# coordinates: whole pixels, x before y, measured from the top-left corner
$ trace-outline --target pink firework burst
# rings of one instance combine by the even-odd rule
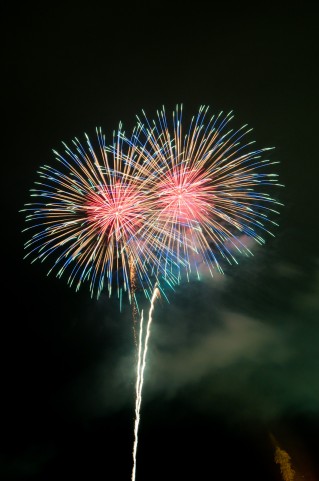
[[[92,192],[88,197],[86,206],[88,221],[95,226],[108,241],[114,239],[115,242],[128,245],[131,239],[137,236],[142,226],[145,219],[144,210],[140,208],[146,204],[147,200],[143,192],[139,192],[137,187],[117,181],[114,185],[106,185],[95,192]]]
[[[157,113],[157,118],[150,122],[144,112],[142,120],[138,117],[138,124],[132,140],[128,141],[130,145],[138,146],[140,155],[144,157],[141,173],[146,180],[147,189],[153,200],[151,221],[158,244],[159,256],[166,272],[178,269],[178,279],[183,268],[188,274],[194,269],[199,276],[197,267],[200,262],[206,263],[212,275],[214,267],[222,273],[222,261],[237,263],[238,256],[251,254],[246,242],[242,242],[243,238],[249,237],[261,245],[265,242],[263,233],[270,233],[269,225],[278,225],[270,218],[270,214],[279,214],[273,207],[279,203],[270,196],[266,189],[277,184],[277,175],[268,172],[266,168],[275,163],[264,158],[265,152],[270,148],[252,149],[253,141],[245,141],[250,131],[246,125],[235,131],[229,128],[229,124],[233,117],[231,113],[208,117],[208,107],[201,107],[184,131],[182,119],[182,107],[177,106],[173,114],[172,122],[168,122],[164,108]]]
[[[159,181],[156,187],[157,193],[159,213],[162,221],[172,222],[182,225],[190,225],[200,220],[203,214],[203,210],[207,210],[207,197],[204,195],[209,187],[208,182],[210,180],[205,177],[205,173],[198,170],[191,170],[184,165],[182,169],[175,168],[173,172],[168,172],[165,178]]]
[[[152,202],[151,197],[145,194],[143,183],[139,177],[139,160],[133,145],[123,154],[120,134],[115,138],[112,148],[106,145],[104,136],[100,128],[97,132],[98,147],[94,149],[90,139],[86,135],[86,144],[82,145],[78,139],[74,139],[72,150],[65,144],[65,154],[56,153],[56,166],[42,166],[39,171],[41,182],[37,181],[36,186],[30,193],[37,201],[25,206],[26,220],[31,225],[27,229],[35,232],[25,245],[27,252],[26,257],[30,256],[42,262],[48,258],[53,258],[53,265],[49,271],[56,270],[57,276],[67,275],[69,285],[75,283],[77,291],[85,280],[89,282],[91,293],[99,297],[106,279],[109,296],[115,286],[120,298],[124,289],[132,297],[132,283],[136,282],[132,275],[137,277],[147,297],[152,292],[154,281],[150,276],[158,271],[158,264],[152,243],[152,226],[149,221]]]

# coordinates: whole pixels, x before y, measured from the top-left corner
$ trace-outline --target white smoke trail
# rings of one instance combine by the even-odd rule
[[[143,312],[142,310],[140,325],[138,352],[137,372],[136,389],[135,418],[134,429],[133,461],[133,465],[131,481],[135,481],[136,475],[136,457],[138,441],[138,431],[140,419],[140,410],[142,398],[142,391],[144,379],[144,373],[146,362],[146,356],[148,348],[148,343],[150,335],[150,329],[152,321],[152,314],[154,310],[154,304],[156,299],[159,295],[159,289],[155,287],[152,295],[151,304],[144,342],[144,346],[142,350],[143,338]]]

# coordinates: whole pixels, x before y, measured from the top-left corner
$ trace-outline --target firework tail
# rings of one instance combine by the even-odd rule
[[[135,480],[136,466],[136,456],[138,440],[138,429],[140,416],[139,409],[140,404],[138,403],[139,397],[140,387],[141,365],[142,344],[143,328],[143,310],[141,314],[140,327],[138,350],[137,372],[136,385],[136,398],[135,411],[134,434],[133,457],[133,461],[132,480]]]
[[[151,305],[147,324],[146,328],[146,332],[144,338],[144,346],[143,343],[143,310],[141,316],[139,337],[138,352],[137,370],[136,389],[135,417],[134,428],[134,433],[133,456],[133,465],[131,481],[135,481],[136,477],[136,457],[138,442],[138,431],[140,419],[140,410],[142,398],[142,391],[144,379],[144,373],[146,362],[146,356],[148,348],[148,343],[150,335],[150,331],[152,320],[152,315],[154,310],[154,306],[156,298],[159,297],[159,289],[155,286],[151,300]]]

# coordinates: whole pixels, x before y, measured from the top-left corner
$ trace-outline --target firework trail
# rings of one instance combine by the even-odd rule
[[[138,431],[140,419],[140,412],[142,397],[142,391],[144,380],[144,373],[146,362],[146,356],[148,348],[148,343],[150,335],[150,331],[152,320],[152,316],[154,309],[154,304],[157,297],[159,297],[160,293],[159,289],[155,286],[151,300],[151,305],[146,329],[146,333],[144,337],[144,345],[142,349],[143,339],[143,311],[141,315],[140,328],[138,350],[137,375],[136,384],[136,395],[135,414],[134,433],[133,456],[133,465],[131,481],[135,481],[136,477],[136,457],[138,442]]]
[[[136,279],[136,275],[134,263],[131,259],[129,263],[130,273],[131,297],[132,309],[133,331],[134,342],[136,347],[138,346],[137,339],[137,335],[136,328],[137,322],[138,308],[135,294],[136,292],[137,286]]]

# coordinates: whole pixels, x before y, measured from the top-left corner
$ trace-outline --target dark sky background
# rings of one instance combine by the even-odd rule
[[[98,301],[91,299],[86,285],[77,293],[68,287],[65,280],[45,275],[51,265],[23,261],[24,217],[19,211],[27,201],[39,166],[53,161],[52,149],[62,151],[61,140],[69,143],[73,137],[93,133],[98,125],[110,136],[121,120],[129,132],[142,108],[151,116],[164,104],[168,113],[181,101],[190,116],[203,104],[210,105],[212,112],[235,110],[234,126],[250,125],[258,147],[276,146],[270,154],[285,187],[276,191],[275,196],[283,203],[275,238],[268,237],[265,247],[255,248],[253,257],[226,271],[227,275],[181,285],[166,301],[157,300],[144,385],[137,467],[137,481],[213,479],[282,480],[274,459],[273,435],[281,448],[289,453],[300,480],[319,480],[319,313],[318,190],[318,14],[296,1],[283,10],[260,7],[259,11],[212,2],[192,5],[137,2],[127,5],[96,7],[58,7],[28,2],[4,10],[2,17],[4,135],[2,143],[3,198],[2,221],[2,287],[0,480],[106,479],[125,480],[131,479],[134,409],[135,356],[130,306],[125,305],[121,314],[117,300],[102,295]]]

